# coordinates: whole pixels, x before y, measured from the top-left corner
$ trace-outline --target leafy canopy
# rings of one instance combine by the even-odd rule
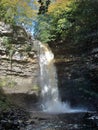
[[[44,43],[52,40],[57,41],[63,41],[63,43],[70,43],[71,45],[76,47],[76,45],[79,46],[84,47],[89,47],[91,46],[98,43],[98,5],[98,1],[96,0],[58,0],[54,3],[51,3],[49,7],[48,11],[49,12],[44,15],[41,16],[46,18],[40,18],[40,20],[38,20],[38,23],[36,29],[36,33],[37,37],[40,40],[44,39]],[[47,24],[49,26],[41,28],[43,27],[41,27],[43,22]],[[47,36],[46,42],[45,40],[43,37],[45,35]],[[43,32],[43,36],[42,34]],[[65,42],[66,41],[68,42]],[[88,45],[89,43],[89,46]]]
[[[33,20],[36,14],[36,11],[38,4],[36,1],[37,0],[0,0],[0,20],[5,22],[14,24],[16,23],[20,24],[24,24],[25,26],[25,24],[29,25],[32,24],[32,18]]]

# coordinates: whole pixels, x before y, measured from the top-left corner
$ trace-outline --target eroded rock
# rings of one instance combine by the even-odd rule
[[[38,82],[39,74],[38,52],[34,47],[34,41],[32,37],[29,33],[27,33],[25,29],[19,26],[13,26],[13,27],[8,24],[6,24],[2,22],[0,22],[0,86],[4,87],[3,88],[4,93],[11,96],[12,95],[16,94],[16,100],[18,99],[18,101],[15,101],[21,105],[24,100],[25,102],[24,98],[26,98],[26,95],[29,95],[34,98],[35,102],[39,101],[38,100],[40,90],[39,87],[39,80]],[[25,96],[21,96],[22,98],[17,98],[18,94],[20,95],[20,93]],[[10,98],[9,98],[10,100],[12,99]],[[12,101],[14,102],[14,100]],[[22,101],[19,101],[20,100]]]

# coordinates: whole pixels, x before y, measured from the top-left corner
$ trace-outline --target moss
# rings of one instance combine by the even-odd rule
[[[7,99],[7,98],[4,93],[1,87],[0,90],[0,111],[3,111],[11,109],[10,108],[10,103]]]
[[[0,81],[0,87],[5,87],[6,86],[10,87],[14,87],[16,84],[17,83],[10,78],[6,77],[5,78],[1,78]]]
[[[1,110],[5,111],[3,110],[9,110],[10,108],[10,103],[5,99],[7,98],[2,97],[4,98],[0,99],[0,110],[3,111]]]
[[[39,92],[40,91],[40,87],[36,85],[32,86],[32,91],[36,91]]]

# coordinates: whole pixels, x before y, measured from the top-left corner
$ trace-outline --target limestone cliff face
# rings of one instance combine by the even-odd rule
[[[25,93],[38,95],[39,89],[39,81],[38,83],[39,70],[38,55],[37,50],[33,47],[35,46],[34,43],[35,42],[30,34],[25,31],[26,30],[19,26],[10,27],[12,26],[6,24],[2,22],[0,22],[0,86],[2,86],[4,91],[4,93],[10,94]]]

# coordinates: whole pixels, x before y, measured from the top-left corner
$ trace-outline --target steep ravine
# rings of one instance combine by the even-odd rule
[[[39,61],[39,49],[37,41],[33,39],[31,35],[27,33],[25,29],[19,26],[11,26],[2,22],[0,22],[0,85],[2,88],[4,92],[8,97],[8,99],[12,102],[28,109],[32,109],[33,105],[38,102],[40,93],[39,77],[40,73],[39,68],[40,70]],[[98,89],[97,85],[98,81],[98,66],[97,62],[98,58],[98,50],[97,46],[93,46],[88,52],[79,54],[77,51],[73,54],[74,50],[72,51],[64,46],[64,43],[62,43],[56,42],[58,43],[53,43],[49,44],[54,54],[55,58],[55,64],[57,68],[58,81],[59,91],[62,101],[68,101],[73,106],[80,107],[78,106],[90,108],[91,109],[98,110],[98,104],[97,100],[98,98]]]
[[[89,130],[89,128],[93,129],[93,128],[97,130],[98,126],[98,114],[95,112],[91,112],[68,113],[63,113],[55,114],[45,113],[37,109],[37,104],[39,100],[40,91],[39,76],[40,69],[39,62],[39,47],[37,43],[38,41],[33,39],[31,35],[25,31],[22,27],[18,26],[14,26],[12,27],[9,25],[2,22],[0,22],[0,130],[56,130],[66,130],[64,129],[73,130],[87,129]],[[78,90],[77,92],[77,87],[82,89],[82,87],[79,87],[77,83],[84,83],[84,75],[82,75],[81,70],[84,72],[83,69],[86,70],[86,65],[82,62],[81,58],[71,56],[66,58],[66,56],[64,52],[62,56],[62,49],[56,49],[55,47],[51,46],[53,53],[54,51],[55,57],[55,63],[57,67],[58,81],[59,86],[60,94],[62,98],[62,101],[70,101],[73,106],[77,104],[79,105],[79,101],[80,102],[84,104],[84,96],[83,94],[83,99],[79,98],[81,97],[83,92],[80,94]],[[75,81],[76,81],[76,85],[73,85]],[[58,53],[55,53],[55,49],[56,51]],[[93,99],[94,102],[94,98],[90,98]],[[87,84],[87,79],[86,82]],[[85,102],[87,101],[86,99]]]

